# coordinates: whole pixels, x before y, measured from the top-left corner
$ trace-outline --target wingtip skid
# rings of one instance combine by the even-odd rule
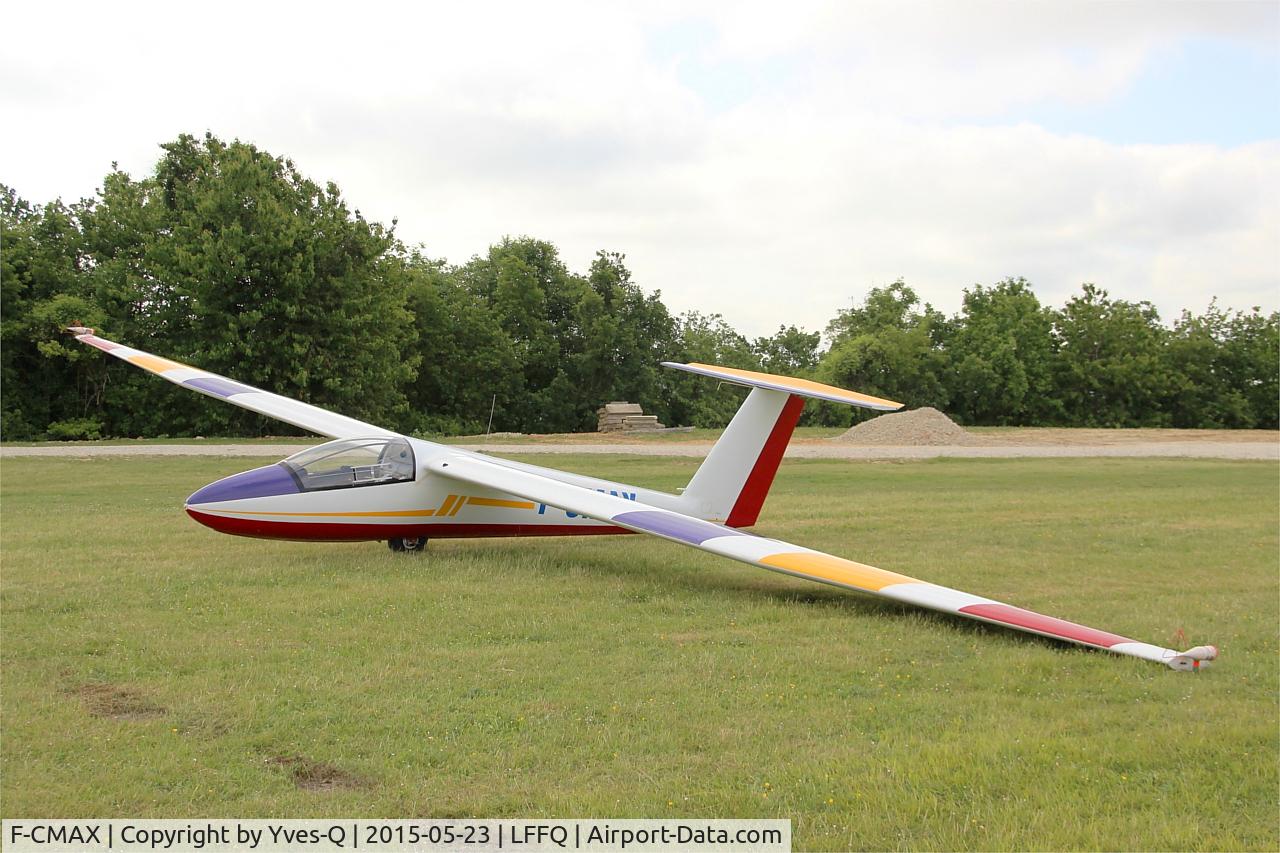
[[[1194,647],[1165,660],[1166,665],[1173,669],[1181,671],[1198,671],[1207,667],[1217,658],[1219,653],[1217,647],[1212,645]]]

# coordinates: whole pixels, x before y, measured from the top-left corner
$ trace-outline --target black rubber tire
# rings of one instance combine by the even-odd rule
[[[393,552],[414,553],[419,553],[425,550],[428,542],[427,538],[423,537],[394,538],[388,540],[388,546]]]

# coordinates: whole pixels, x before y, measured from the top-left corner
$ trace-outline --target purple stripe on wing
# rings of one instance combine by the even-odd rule
[[[677,539],[696,545],[713,538],[734,535],[747,535],[739,531],[709,522],[660,511],[646,510],[625,512],[615,516],[610,520],[616,523],[633,526],[652,533]]]
[[[221,378],[213,377],[200,377],[187,380],[181,384],[194,388],[209,392],[224,398],[235,394],[255,392],[257,389]]]

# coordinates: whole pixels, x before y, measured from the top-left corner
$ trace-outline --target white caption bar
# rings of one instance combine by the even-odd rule
[[[569,850],[602,853],[625,851],[713,851],[717,853],[783,853],[792,849],[790,820],[464,820],[128,820],[71,820],[5,819],[3,823],[3,849],[9,853],[100,853],[107,850],[128,853],[219,853],[223,851],[308,851],[312,853],[419,851],[511,851],[515,853],[558,853]]]

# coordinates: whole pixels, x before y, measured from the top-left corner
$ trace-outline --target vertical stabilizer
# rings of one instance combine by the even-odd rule
[[[664,362],[665,366],[751,387],[751,391],[682,494],[682,512],[733,527],[745,527],[755,524],[804,406],[804,398],[811,397],[884,411],[902,408],[899,403],[806,380],[703,364],[683,364]]]
[[[804,405],[804,399],[797,395],[757,387],[752,390],[683,493],[683,497],[692,504],[689,509],[701,517],[722,522],[731,527],[745,527],[755,523]]]

